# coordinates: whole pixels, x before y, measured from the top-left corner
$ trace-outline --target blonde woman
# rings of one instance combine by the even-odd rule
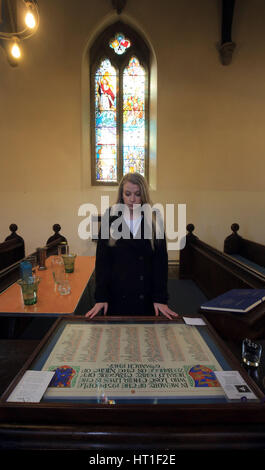
[[[156,315],[162,314],[170,320],[179,316],[168,307],[167,279],[168,273],[168,260],[165,236],[158,238],[152,217],[146,216],[146,212],[141,209],[151,207],[151,203],[148,186],[145,179],[139,173],[128,173],[121,181],[118,192],[117,201],[118,209],[124,209],[120,218],[120,212],[113,215],[112,207],[103,218],[96,253],[96,272],[95,305],[85,316],[91,319],[103,310],[104,315]],[[104,237],[103,233],[106,229],[106,219],[109,227],[122,228],[122,233],[113,237],[114,230],[110,230],[110,237]]]

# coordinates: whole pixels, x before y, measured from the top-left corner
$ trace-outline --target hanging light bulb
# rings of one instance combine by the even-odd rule
[[[29,9],[26,14],[25,17],[25,22],[27,27],[31,29],[34,29],[36,25],[36,22],[35,17],[31,10],[32,9]]]
[[[19,45],[18,41],[15,37],[11,46],[11,54],[13,58],[17,60],[21,58],[21,49]]]
[[[32,30],[36,28],[37,27],[38,17],[38,11],[36,1],[30,0],[24,0],[24,1],[26,8],[26,12],[24,20],[27,27]]]

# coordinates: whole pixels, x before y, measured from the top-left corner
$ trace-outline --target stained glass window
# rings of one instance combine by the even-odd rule
[[[124,173],[133,172],[138,172],[144,175],[145,165],[145,69],[140,65],[139,61],[136,57],[132,57],[129,62],[128,66],[124,69],[123,76],[123,169]]]
[[[125,38],[125,36],[121,33],[117,33],[119,34],[116,34],[115,38],[110,41],[109,46],[114,49],[115,53],[119,55],[124,54],[124,53],[128,47],[129,49],[130,45],[131,45],[129,40]]]
[[[95,53],[92,49],[91,57],[95,64],[92,69],[92,76],[93,84],[91,97],[92,103],[92,120],[94,127],[92,125],[92,181],[96,184],[117,184],[123,175],[129,172],[138,172],[147,178],[148,158],[148,141],[149,71],[148,67],[149,53],[146,45],[138,35],[126,25],[123,34],[111,27],[103,32],[95,46]],[[101,50],[99,58],[95,55]]]
[[[109,59],[105,59],[101,63],[96,72],[95,79],[95,132],[96,136],[95,140],[96,150],[96,177],[97,181],[117,181],[117,137],[116,114],[116,72]]]

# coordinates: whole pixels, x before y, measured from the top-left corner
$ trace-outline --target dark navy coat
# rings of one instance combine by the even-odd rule
[[[141,238],[133,238],[128,226],[129,239],[123,238],[117,239],[113,245],[109,239],[102,239],[100,231],[97,247],[95,272],[96,277],[95,302],[109,302],[107,315],[154,315],[153,302],[167,304],[168,300],[167,286],[168,272],[168,258],[165,238],[161,239],[155,239],[153,249],[150,239],[144,239],[144,217],[141,223]],[[114,221],[116,217],[110,217],[110,224]]]

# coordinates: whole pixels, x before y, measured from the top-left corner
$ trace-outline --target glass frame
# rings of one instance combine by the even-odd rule
[[[265,423],[264,395],[235,358],[216,333],[202,316],[207,325],[203,327],[204,334],[208,335],[213,346],[233,370],[239,370],[241,375],[260,400],[256,402],[249,402],[231,403],[227,402],[199,403],[127,403],[80,403],[62,402],[18,403],[7,402],[8,397],[23,375],[25,371],[33,367],[37,360],[48,353],[49,345],[61,326],[63,322],[86,322],[83,317],[61,317],[55,323],[17,375],[0,399],[0,421],[5,422],[37,422],[57,424],[61,422],[82,423],[105,423],[126,424],[134,422],[138,424],[155,423],[161,425],[179,424],[200,422],[201,424],[210,422],[219,423],[250,422]],[[93,324],[112,322],[140,322],[165,323],[172,322],[166,319],[157,317],[102,317],[93,318]],[[180,319],[173,322],[179,323],[184,321]]]

